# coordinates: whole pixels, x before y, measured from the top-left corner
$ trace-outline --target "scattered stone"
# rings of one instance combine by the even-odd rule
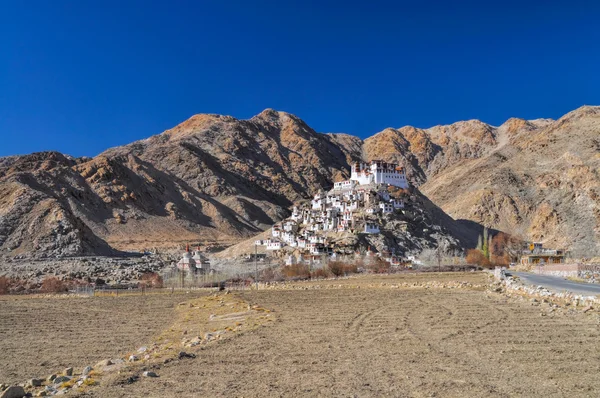
[[[179,359],[190,358],[196,358],[196,355],[191,353],[187,353],[182,351],[183,352],[179,352],[178,357]]]
[[[84,368],[82,372],[82,375],[85,376],[89,375],[90,373],[93,369],[91,366],[88,366]]]
[[[143,376],[146,377],[154,378],[159,377],[155,372],[151,371],[145,371],[144,373],[143,371]]]
[[[4,391],[7,387],[5,384],[0,384],[0,391]]]
[[[48,394],[45,390],[41,390],[36,393],[36,397],[44,397],[48,395]]]
[[[63,371],[64,376],[65,375],[68,376],[72,376],[73,374],[73,368],[71,367],[67,368]]]
[[[7,388],[0,394],[0,398],[21,398],[26,396],[26,393],[23,387],[19,386],[11,386]]]
[[[593,306],[590,305],[586,307],[583,311],[583,313],[586,313],[593,309]]]
[[[42,385],[43,380],[39,379],[38,379],[32,378],[34,379],[31,379],[26,382],[26,386],[29,387],[38,387]]]
[[[145,346],[141,347],[136,351],[141,354],[142,353],[146,352],[149,349]]]
[[[126,382],[127,384],[131,384],[137,381],[140,378],[136,375],[132,376],[131,376],[127,378]]]
[[[129,362],[134,362],[139,361],[139,357],[135,356],[136,355],[131,355],[128,359]]]
[[[69,376],[57,376],[53,381],[54,385],[59,384],[70,381],[73,378]]]
[[[56,379],[57,375],[55,374],[51,374],[53,375],[48,376],[48,378],[46,379],[48,382],[52,382]]]

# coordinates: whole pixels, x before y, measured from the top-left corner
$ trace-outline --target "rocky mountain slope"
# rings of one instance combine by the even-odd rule
[[[249,120],[238,120],[231,117],[215,115],[196,115],[178,126],[161,134],[121,147],[111,149],[92,159],[72,159],[57,153],[43,153],[0,159],[0,253],[11,256],[32,254],[63,255],[108,254],[112,249],[137,250],[142,248],[169,247],[191,241],[234,242],[262,231],[288,214],[288,209],[294,201],[307,198],[318,190],[347,175],[349,168],[346,146],[356,145],[360,140],[316,133],[300,119],[287,113],[267,110]]]
[[[290,205],[347,176],[351,161],[379,159],[405,164],[411,181],[434,203],[458,221],[451,227],[458,233],[476,223],[591,255],[598,250],[598,197],[600,190],[597,172],[599,159],[600,107],[582,107],[556,121],[545,119],[532,120],[510,119],[498,128],[476,120],[423,129],[408,126],[397,129],[389,128],[365,140],[344,134],[319,134],[297,117],[287,113],[267,110],[248,120],[216,115],[196,115],[172,129],[144,140],[109,150],[93,158],[76,159],[53,152],[0,158],[0,255],[109,255],[121,250],[176,246],[189,242],[208,242],[233,243],[260,232],[287,215]]]

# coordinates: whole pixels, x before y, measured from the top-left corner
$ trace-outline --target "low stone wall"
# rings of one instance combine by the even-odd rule
[[[600,283],[600,265],[574,264],[551,264],[553,265],[538,266],[534,266],[531,271],[537,274],[557,276],[565,278],[575,278],[582,279],[591,283]]]

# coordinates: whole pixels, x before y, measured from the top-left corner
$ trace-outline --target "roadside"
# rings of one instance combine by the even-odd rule
[[[560,293],[566,291],[579,295],[592,296],[600,295],[600,285],[591,284],[582,282],[577,282],[561,278],[562,277],[535,274],[526,272],[515,272],[507,271],[507,275],[512,275],[520,278],[523,283],[536,286],[541,286],[555,293]]]

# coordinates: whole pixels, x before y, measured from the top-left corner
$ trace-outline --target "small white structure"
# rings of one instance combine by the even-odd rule
[[[405,206],[405,204],[403,200],[395,198],[395,199],[392,200],[392,204],[395,209],[403,209]]]
[[[186,245],[186,250],[183,254],[182,257],[177,264],[177,268],[184,271],[190,271],[195,272],[196,270],[196,262],[192,256],[189,249],[189,245]]]
[[[277,240],[269,240],[267,243],[266,249],[269,250],[279,250],[283,248],[283,243]]]
[[[279,225],[274,225],[272,228],[272,236],[275,237],[280,237],[281,235],[281,229]]]
[[[302,214],[299,209],[298,206],[294,206],[293,209],[290,219],[296,221],[300,221],[302,218]]]
[[[380,232],[379,226],[375,223],[371,222],[366,222],[365,224],[364,233],[372,234],[376,234]]]
[[[392,213],[394,209],[392,204],[390,203],[383,203],[383,202],[379,204],[379,206],[380,210],[385,214],[387,214]]]

